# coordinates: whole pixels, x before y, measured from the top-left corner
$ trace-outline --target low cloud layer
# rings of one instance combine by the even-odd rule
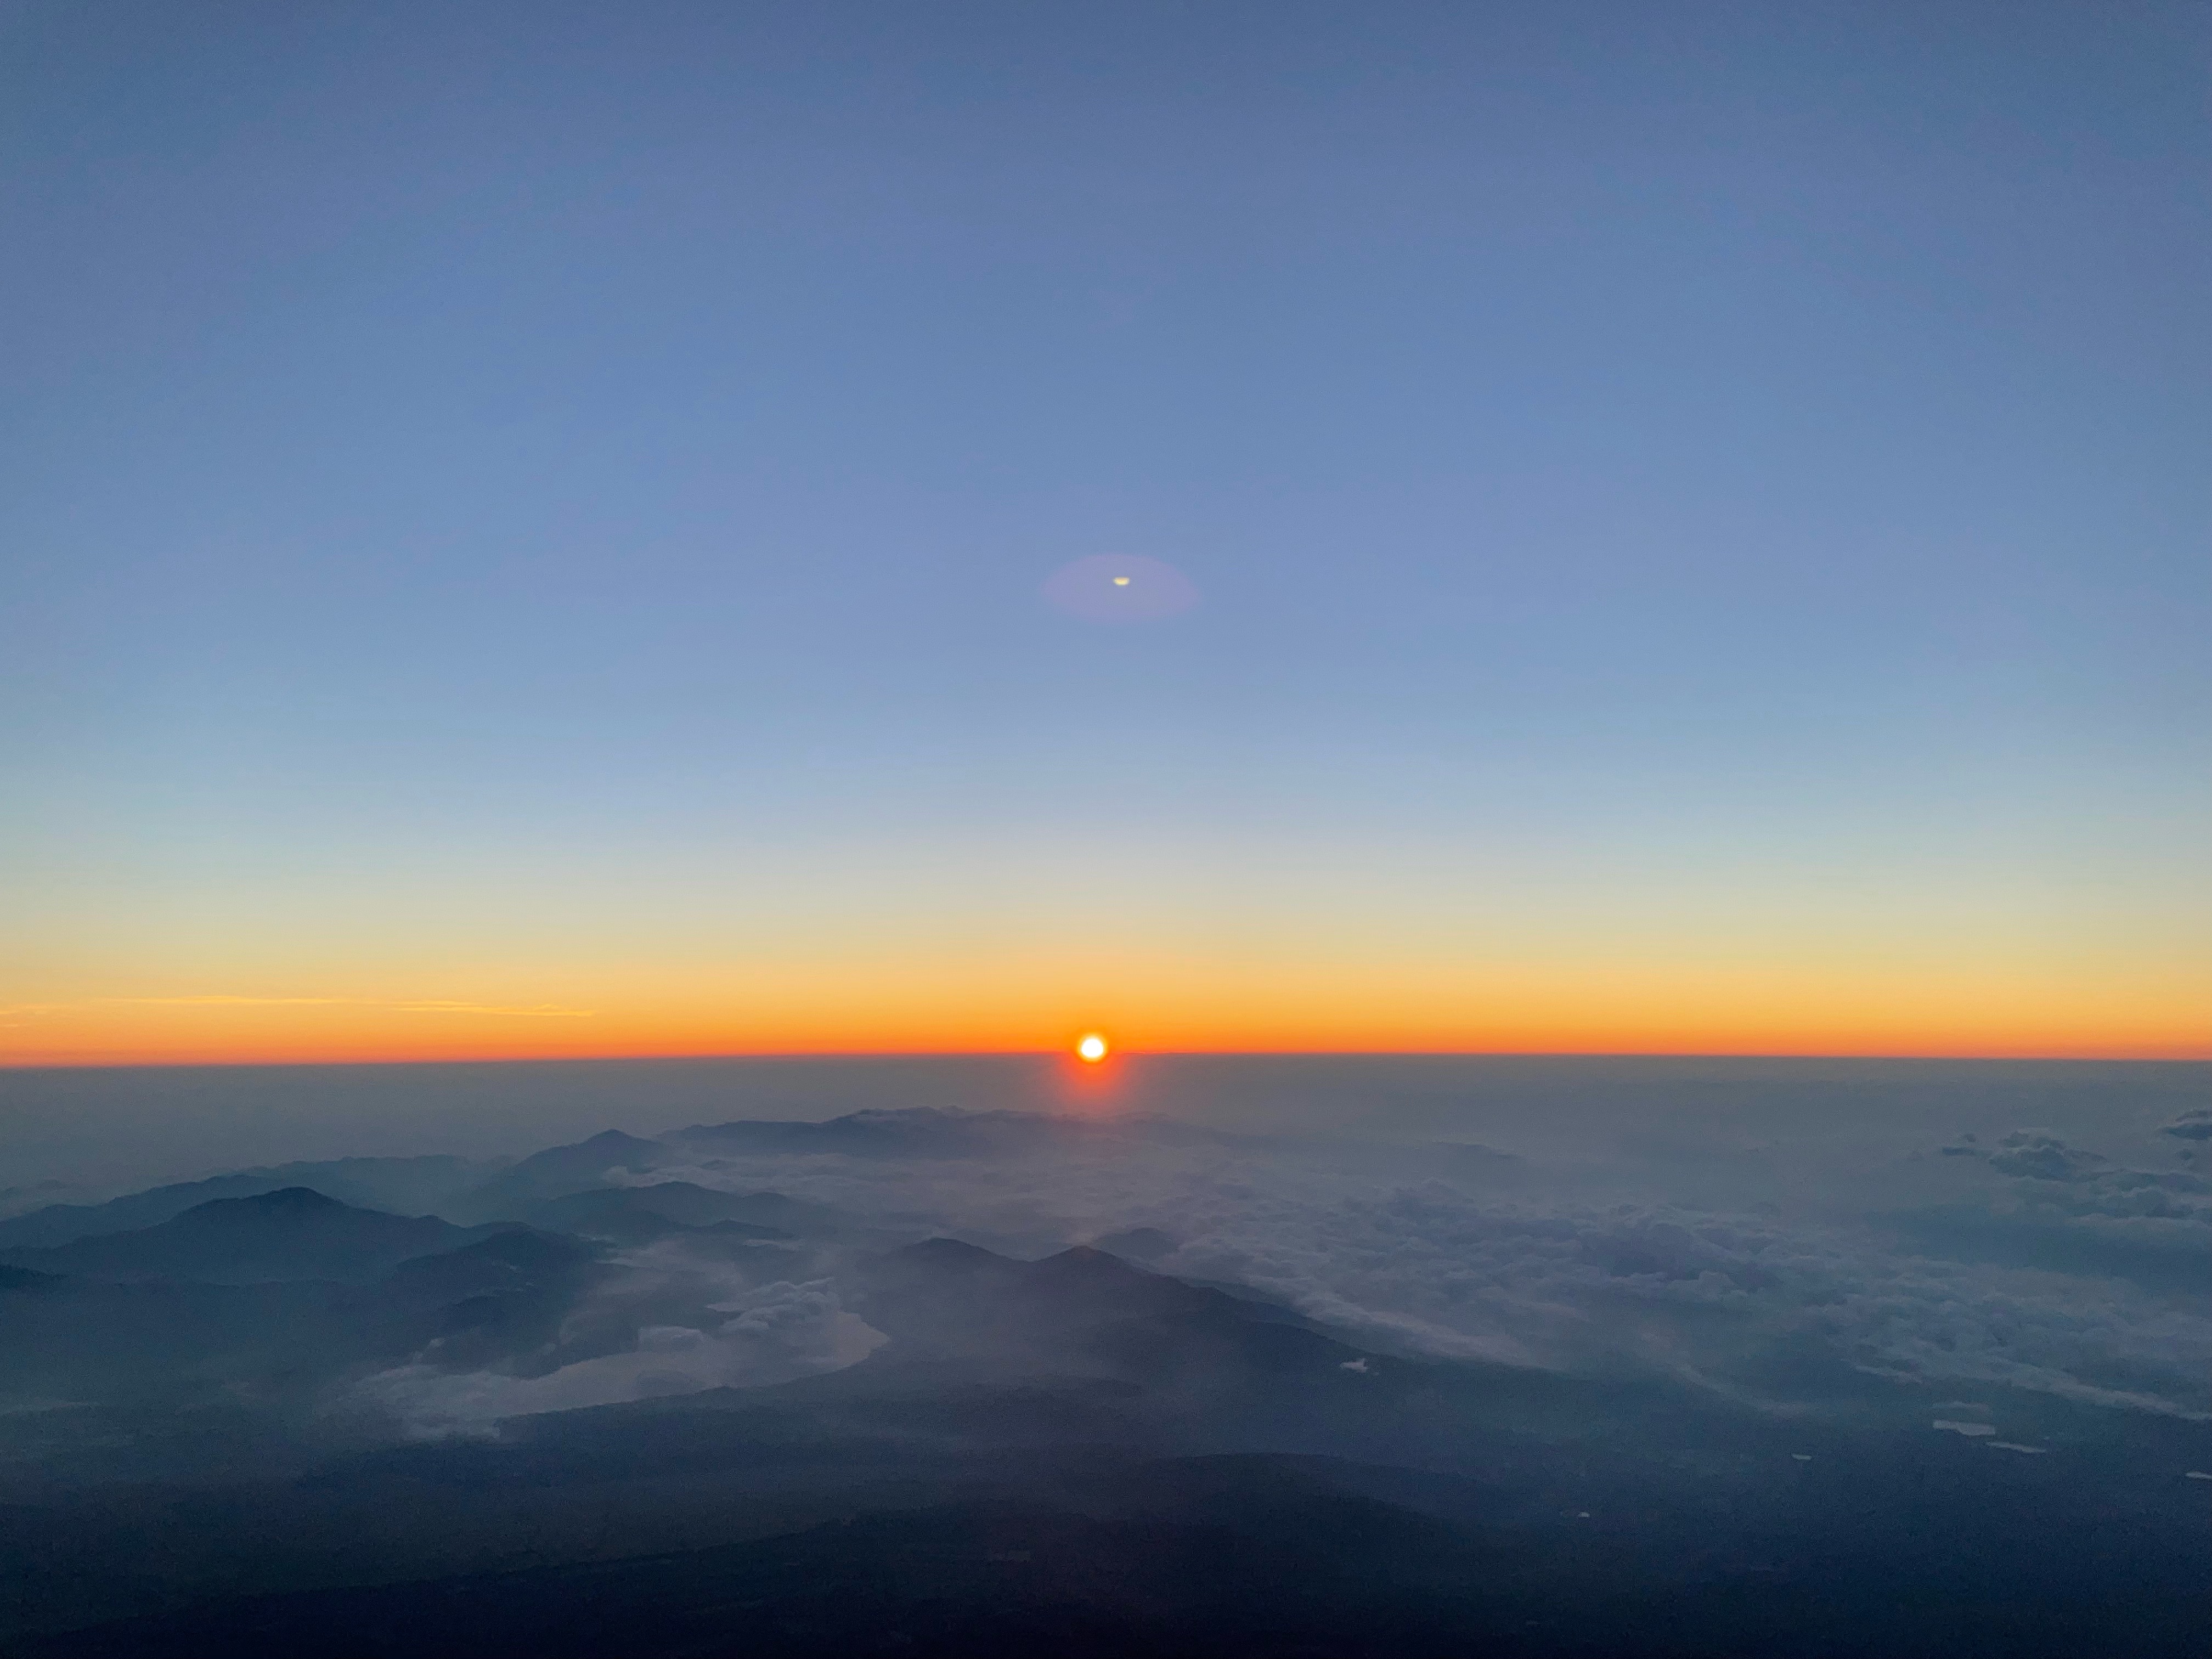
[[[2181,1254],[2212,1252],[2212,1199],[2193,1173],[2136,1168],[2027,1129],[1974,1152],[1981,1169],[1934,1169],[1902,1152],[1888,1176],[1856,1177],[1863,1212],[1621,1201],[1633,1170],[1598,1197],[1576,1181],[1516,1165],[1504,1192],[1477,1161],[1464,1179],[1415,1179],[1421,1154],[1362,1164],[1340,1150],[1151,1134],[1138,1126],[1003,1157],[884,1159],[837,1156],[684,1158],[633,1180],[678,1177],[745,1191],[768,1186],[870,1218],[893,1237],[948,1231],[1021,1254],[1143,1230],[1151,1266],[1185,1277],[1243,1284],[1380,1345],[1450,1357],[1540,1366],[1646,1365],[1787,1407],[1818,1370],[1908,1381],[1991,1382],[2096,1404],[2195,1417],[2212,1412],[2212,1307],[2108,1271],[2068,1271],[1927,1243],[1940,1224],[1960,1231],[1966,1217],[2008,1249],[2021,1229],[2085,1248],[2117,1237]],[[1878,1206],[1885,1177],[1895,1185],[1898,1209]],[[1927,1205],[1930,1182],[1947,1182],[1942,1204]]]
[[[665,1245],[616,1259],[623,1273],[573,1311],[562,1333],[562,1345],[613,1342],[614,1348],[533,1372],[514,1369],[455,1371],[441,1366],[434,1346],[410,1364],[368,1377],[349,1389],[345,1403],[387,1412],[417,1438],[487,1432],[501,1419],[727,1387],[762,1386],[842,1368],[863,1358],[886,1339],[843,1306],[830,1279],[754,1281],[756,1277],[724,1262]],[[660,1322],[660,1310],[682,1304],[692,1322]]]
[[[1820,1410],[1878,1383],[2005,1387],[2096,1406],[2193,1419],[2212,1416],[2212,1304],[2197,1267],[2212,1260],[2212,1190],[2193,1172],[2090,1151],[2027,1127],[1838,1171],[1834,1198],[1792,1205],[1671,1201],[1661,1175],[1623,1163],[1597,1172],[1462,1148],[1388,1148],[1243,1139],[1148,1121],[1078,1124],[915,1115],[871,1120],[850,1149],[726,1152],[712,1134],[637,1145],[597,1178],[616,1187],[678,1180],[733,1193],[781,1192],[841,1217],[837,1249],[763,1246],[723,1259],[671,1242],[617,1258],[619,1270],[570,1315],[552,1351],[501,1370],[455,1370],[429,1350],[356,1390],[425,1434],[477,1431],[503,1417],[718,1387],[760,1385],[856,1363],[884,1340],[842,1305],[839,1273],[861,1255],[943,1233],[1026,1257],[1094,1240],[1179,1278],[1245,1286],[1382,1350],[1527,1367],[1659,1373],[1774,1411]]]

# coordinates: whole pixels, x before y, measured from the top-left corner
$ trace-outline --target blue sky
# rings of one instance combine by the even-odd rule
[[[0,418],[7,838],[35,958],[0,990],[17,1003],[303,984],[356,951],[437,989],[544,951],[671,963],[703,892],[730,890],[729,931],[856,908],[921,936],[989,914],[1079,956],[1093,930],[1288,928],[1298,951],[1449,955],[1455,931],[1595,954],[1711,927],[1801,966],[1864,926],[1975,962],[2041,951],[2058,984],[2149,973],[2177,1007],[2203,982],[2208,361],[2203,14],[2183,7],[675,6],[14,6],[0,15],[0,293],[10,325]],[[1062,564],[1099,553],[1169,560],[1206,595],[1188,617],[1110,629],[1052,612],[1037,589]],[[551,947],[517,919],[579,917]],[[1595,902],[1629,933],[1601,937],[1574,919]]]

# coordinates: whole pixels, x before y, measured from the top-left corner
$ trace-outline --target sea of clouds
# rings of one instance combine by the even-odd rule
[[[1817,1156],[1727,1200],[1739,1146],[1716,1146],[1710,1158],[1540,1160],[1467,1146],[1392,1146],[1202,1133],[1155,1121],[1046,1127],[1011,1121],[1004,1146],[976,1148],[972,1121],[951,1155],[732,1155],[673,1136],[658,1168],[605,1172],[613,1185],[678,1180],[743,1193],[770,1189],[835,1207],[853,1226],[836,1249],[759,1249],[732,1262],[666,1242],[618,1258],[624,1271],[573,1314],[572,1325],[619,1331],[618,1346],[535,1376],[441,1370],[434,1353],[362,1387],[423,1432],[448,1432],[513,1415],[707,1388],[772,1382],[854,1364],[884,1340],[840,1303],[840,1273],[858,1255],[943,1233],[1024,1257],[1093,1241],[1179,1277],[1248,1287],[1379,1349],[1541,1369],[1655,1370],[1775,1412],[1811,1411],[1875,1380],[1944,1389],[2006,1387],[2121,1411],[2212,1419],[2212,1187],[2195,1169],[2212,1114],[2189,1112],[2118,1156],[2093,1152],[2036,1127],[1852,1157],[1824,1171]]]

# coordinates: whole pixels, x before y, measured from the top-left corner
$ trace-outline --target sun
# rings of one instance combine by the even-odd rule
[[[1103,1036],[1097,1033],[1089,1033],[1081,1036],[1075,1045],[1075,1052],[1079,1058],[1087,1063],[1096,1063],[1103,1060],[1109,1050],[1108,1042]]]

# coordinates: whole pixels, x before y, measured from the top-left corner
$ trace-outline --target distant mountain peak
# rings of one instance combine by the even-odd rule
[[[626,1152],[639,1149],[653,1149],[658,1143],[631,1135],[620,1130],[609,1128],[590,1137],[577,1145],[594,1149],[611,1149]]]
[[[210,1200],[184,1213],[190,1214],[221,1211],[238,1212],[302,1212],[354,1208],[307,1186],[292,1186],[258,1194]]]
[[[1003,1264],[1008,1260],[984,1248],[947,1237],[938,1237],[908,1246],[896,1253],[902,1258],[939,1265],[963,1264],[978,1266],[987,1263]]]

